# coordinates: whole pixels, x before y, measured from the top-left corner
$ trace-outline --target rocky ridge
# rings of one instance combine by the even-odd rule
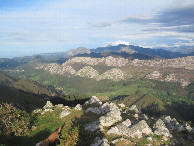
[[[133,77],[129,74],[128,74],[121,70],[121,68],[126,67],[124,68],[131,67],[141,68],[143,67],[147,69],[145,70],[152,70],[154,69],[155,71],[148,74],[145,74],[145,78],[169,82],[180,82],[183,87],[189,85],[191,81],[190,82],[190,78],[178,72],[179,73],[170,73],[166,76],[167,75],[164,76],[161,72],[157,71],[166,68],[185,69],[190,71],[194,71],[194,57],[189,56],[189,57],[178,58],[174,59],[149,60],[140,60],[136,59],[132,61],[122,58],[118,58],[110,56],[109,57],[103,58],[78,57],[77,57],[70,59],[66,62],[61,65],[54,63],[47,64],[45,63],[37,64],[35,65],[35,69],[42,69],[51,73],[51,74],[55,74],[64,75],[68,77],[72,75],[83,77],[91,78],[96,80],[99,81],[105,79],[116,81],[124,80]],[[93,66],[97,66],[98,65],[116,67],[103,73],[99,75],[98,71],[93,68]],[[77,71],[70,65],[76,64],[79,64],[80,63],[86,65],[86,66]]]
[[[154,60],[140,60],[136,59],[130,63],[131,65],[139,67],[146,66],[157,68],[168,68],[166,67],[173,68],[183,68],[189,70],[194,70],[194,58],[193,56],[190,56],[186,57],[172,59],[168,59]]]
[[[146,66],[150,67],[159,68],[165,68],[169,67],[174,68],[182,68],[190,70],[194,70],[194,57],[192,56],[185,57],[172,59],[168,59],[152,60],[140,60],[136,59],[132,61],[131,61],[128,59],[121,58],[117,58],[110,56],[109,57],[103,58],[99,58],[81,57],[76,57],[71,59],[64,63],[65,64],[72,65],[70,64],[80,63],[89,65],[93,66],[98,65],[114,66],[121,67],[125,66],[130,65],[138,67]]]
[[[108,70],[102,74],[99,75],[99,72],[91,67],[92,66],[86,66],[81,69],[77,72],[69,65],[65,64],[60,65],[55,63],[50,63],[52,64],[39,64],[34,68],[37,69],[44,69],[46,71],[50,72],[51,74],[55,74],[64,75],[68,77],[70,77],[72,75],[83,77],[95,79],[96,81],[100,81],[101,80],[106,79],[114,81],[118,81],[133,77],[129,74],[127,74],[118,68],[114,68],[110,70]]]
[[[113,81],[117,81],[124,80],[128,78],[131,78],[132,76],[133,75],[127,74],[121,70],[117,68],[114,68],[103,73],[104,74],[99,75],[98,71],[97,71],[90,66],[85,66],[85,67],[79,70],[75,75],[77,76],[90,78],[94,79],[98,81],[105,79],[111,80]]]
[[[46,109],[50,109],[55,110],[56,107],[63,110],[60,115],[60,119],[66,117],[70,115],[73,109],[78,110],[82,110],[86,114],[93,114],[100,118],[98,118],[93,121],[88,121],[88,123],[85,123],[84,128],[85,132],[90,132],[97,135],[93,140],[93,142],[89,145],[93,146],[97,146],[104,145],[108,146],[112,144],[117,145],[122,142],[123,144],[137,145],[144,139],[146,145],[162,145],[166,144],[171,145],[194,145],[194,129],[187,123],[179,123],[174,117],[172,120],[170,116],[163,116],[159,118],[155,118],[148,115],[143,114],[139,108],[135,105],[129,107],[125,107],[123,103],[122,106],[117,106],[115,103],[109,102],[102,103],[97,96],[93,96],[83,105],[78,105],[74,108],[69,108],[71,107],[61,105],[61,104],[53,106],[50,102],[47,102],[43,109],[39,109],[39,111],[33,111],[37,113],[39,112],[45,114]],[[99,136],[99,133],[102,133],[102,136]],[[137,117],[133,116],[137,113]],[[52,111],[46,111],[47,112],[54,112]]]
[[[98,58],[82,57],[76,57],[71,59],[64,63],[64,64],[68,64],[68,65],[72,64],[79,63],[90,65],[92,66],[99,65],[113,66],[118,67],[126,66],[128,64],[129,60],[128,59],[120,58],[122,57],[118,58],[117,58],[110,56],[109,57],[103,58]]]
[[[56,74],[65,75],[69,76],[76,73],[76,71],[69,65],[60,65],[56,63],[52,63],[48,64],[44,63],[46,64],[39,64],[34,68],[37,69],[42,69],[51,73],[52,74]]]
[[[190,84],[191,83],[188,77],[184,76],[185,77],[180,77],[178,73],[172,73],[165,76],[163,76],[159,71],[155,71],[153,72],[152,72],[144,76],[144,78],[156,80],[170,82],[177,82],[182,83],[180,84],[184,87]]]

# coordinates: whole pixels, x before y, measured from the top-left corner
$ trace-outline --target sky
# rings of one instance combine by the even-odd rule
[[[182,45],[189,46],[194,46],[194,0],[0,0],[0,58],[6,57],[7,58],[17,57],[41,53],[62,52],[82,46],[90,49],[103,46],[112,45],[116,45],[120,43],[130,45],[138,45],[144,47],[148,47],[152,48],[157,47],[178,47]]]

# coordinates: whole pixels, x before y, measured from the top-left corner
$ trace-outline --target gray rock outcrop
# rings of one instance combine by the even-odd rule
[[[142,133],[143,134],[147,135],[152,134],[152,129],[147,125],[146,121],[143,120],[138,123],[134,125],[130,128],[129,129],[130,123],[131,122],[126,121],[122,122],[122,123],[117,125],[114,127],[113,127],[109,130],[108,130],[107,134],[111,134],[124,135],[128,137],[136,138],[135,137],[141,138],[142,137]]]
[[[79,104],[78,103],[75,107],[75,110],[82,110],[82,106]]]
[[[154,134],[158,135],[162,135],[166,137],[172,137],[172,136],[169,131],[166,127],[164,123],[160,118],[155,124],[154,127],[156,130],[155,129]]]
[[[49,101],[48,100],[46,104],[43,108],[43,109],[52,108],[53,108],[53,104]]]
[[[98,97],[94,96],[92,96],[89,100],[85,102],[85,105],[94,104],[101,105],[102,103],[99,99]]]

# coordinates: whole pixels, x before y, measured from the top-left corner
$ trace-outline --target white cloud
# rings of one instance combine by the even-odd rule
[[[172,44],[174,44],[173,47],[187,46],[194,46],[194,42],[193,41],[188,43],[184,43],[180,41],[178,42]]]
[[[108,44],[115,46],[120,45],[118,44],[129,45],[131,44],[129,42],[118,40],[120,41],[112,42],[108,42]]]

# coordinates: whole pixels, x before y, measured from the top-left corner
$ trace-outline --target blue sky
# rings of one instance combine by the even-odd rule
[[[194,0],[137,0],[139,1],[131,0],[0,0],[0,57],[12,57],[28,55],[40,53],[57,52],[65,51],[82,46],[89,48],[93,48],[114,44],[123,43],[148,47],[174,47],[182,45],[194,46]]]

